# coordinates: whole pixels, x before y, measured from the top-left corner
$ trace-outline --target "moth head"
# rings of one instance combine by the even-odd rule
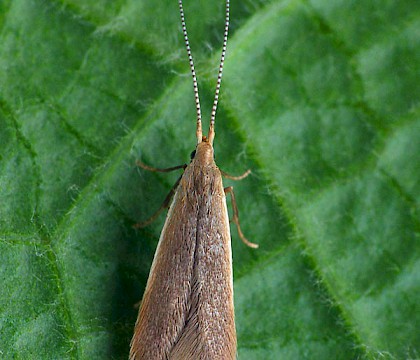
[[[196,149],[191,155],[191,160],[198,163],[203,166],[213,164],[214,162],[214,152],[213,148],[208,139],[204,136],[203,136],[202,140],[203,141],[198,144],[197,143]]]

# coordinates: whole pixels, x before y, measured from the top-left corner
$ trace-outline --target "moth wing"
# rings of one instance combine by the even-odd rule
[[[217,168],[188,167],[185,171],[177,190],[162,231],[136,324],[134,336],[131,344],[130,359],[165,360],[232,360],[236,358],[236,336],[234,320],[231,240],[226,202],[221,175]]]
[[[184,327],[189,310],[189,296],[191,288],[191,279],[194,260],[196,229],[196,217],[191,208],[192,204],[187,203],[183,186],[178,186],[174,199],[168,213],[157,247],[135,327],[134,335],[131,342],[130,359],[166,359],[169,353]]]
[[[236,358],[236,335],[234,319],[232,261],[231,241],[228,215],[225,196],[220,172],[217,170],[208,178],[213,179],[206,184],[209,188],[209,193],[200,204],[200,210],[197,219],[197,231],[195,255],[191,288],[190,308],[186,324],[178,340],[170,354],[169,359],[174,360],[227,360]]]

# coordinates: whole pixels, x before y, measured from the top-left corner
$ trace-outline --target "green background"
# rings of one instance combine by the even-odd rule
[[[254,174],[239,182],[225,181],[226,185],[234,185],[244,234],[261,247],[257,250],[245,247],[232,226],[239,359],[420,359],[420,246],[419,242],[420,160],[420,3],[416,0],[351,1],[347,0],[257,1],[231,1],[231,30],[216,126],[215,148],[217,164],[226,172],[237,175],[250,168]],[[141,297],[164,218],[136,232],[131,225],[149,217],[160,205],[179,174],[155,174],[135,167],[136,158],[158,168],[186,163],[195,145],[195,114],[190,74],[181,33],[177,1],[0,0],[0,359],[126,359],[137,311],[134,305]],[[224,1],[185,1],[186,20],[199,79],[205,130],[208,122],[222,40]]]

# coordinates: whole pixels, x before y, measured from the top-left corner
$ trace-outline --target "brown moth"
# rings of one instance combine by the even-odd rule
[[[241,238],[249,246],[258,247],[245,239],[239,227],[238,215],[232,187],[224,188],[222,181],[222,173],[214,162],[213,143],[215,135],[214,124],[226,49],[229,21],[229,0],[226,1],[226,19],[222,52],[208,136],[202,135],[201,114],[198,93],[198,87],[186,29],[182,0],[179,0],[182,27],[192,74],[197,112],[197,145],[190,164],[169,169],[155,169],[139,163],[143,168],[154,171],[166,171],[183,167],[184,172],[167,198],[165,205],[174,196],[159,240],[136,323],[129,356],[130,360],[179,360],[220,359],[227,360],[236,358],[236,334],[234,317],[232,259],[230,229],[225,193],[231,193],[234,216],[233,220],[236,224]],[[249,171],[241,176],[229,178],[240,179],[248,175]]]

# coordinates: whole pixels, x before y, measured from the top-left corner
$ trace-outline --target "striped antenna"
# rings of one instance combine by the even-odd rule
[[[209,132],[209,141],[212,146],[215,135],[215,130],[214,126],[215,122],[215,118],[219,97],[223,69],[226,51],[227,45],[228,34],[229,26],[230,2],[229,0],[226,0],[225,20],[225,24],[223,42],[222,51],[217,80],[214,100],[212,108],[210,123]]]
[[[211,113],[210,124],[208,138],[211,145],[213,145],[215,134],[215,118],[219,97],[222,75],[226,51],[229,26],[230,1],[226,0],[225,20],[225,24],[223,42],[222,51],[218,74],[217,80],[214,100]],[[202,142],[202,132],[201,111],[199,98],[198,85],[191,51],[188,38],[182,2],[182,0],[179,0],[179,6],[181,18],[182,29],[183,33],[193,80],[193,84],[196,107],[197,119],[197,127],[196,134],[198,143]]]
[[[181,18],[181,22],[183,34],[190,66],[191,71],[193,79],[193,84],[195,100],[196,107],[197,123],[196,135],[197,137],[197,143],[202,143],[202,130],[201,115],[201,111],[199,97],[198,84],[194,66],[193,59],[189,43],[186,26],[182,0],[179,0],[179,6]]]

